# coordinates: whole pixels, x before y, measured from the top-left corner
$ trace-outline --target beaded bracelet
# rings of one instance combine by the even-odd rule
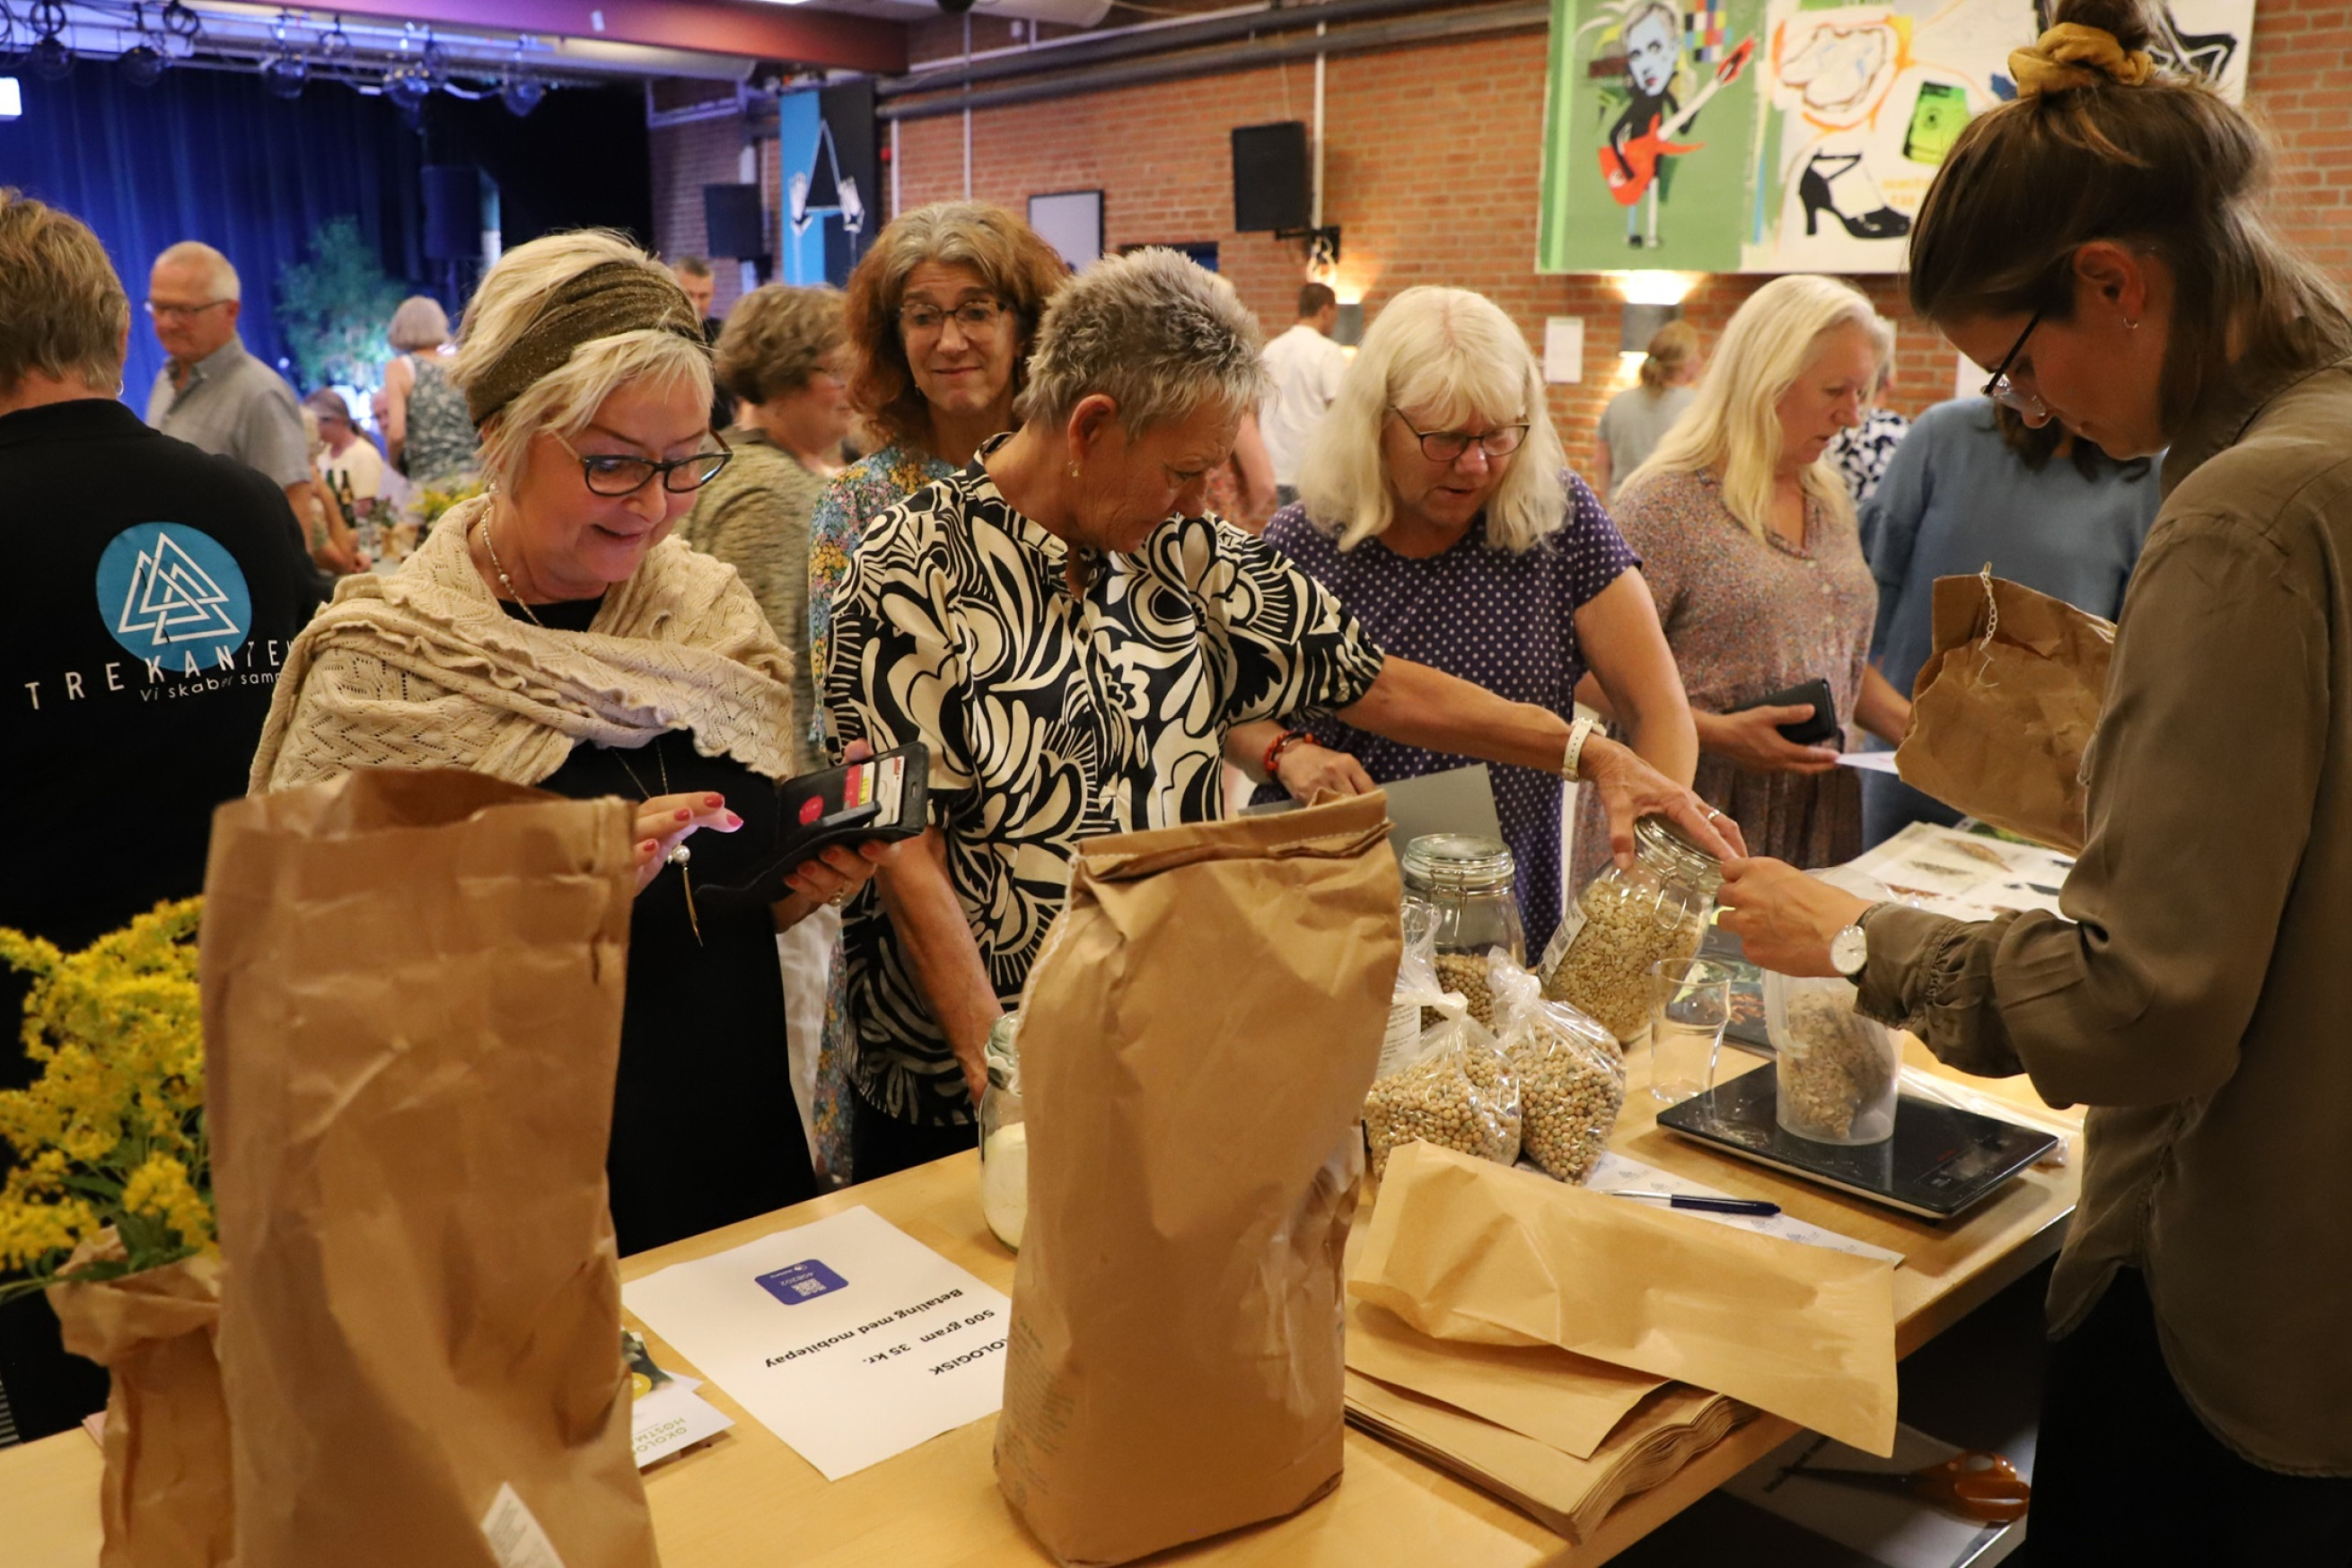
[[[1276,737],[1266,749],[1263,758],[1263,769],[1269,782],[1278,781],[1278,762],[1287,751],[1299,743],[1315,744],[1314,738],[1310,733],[1303,730],[1288,730]]]

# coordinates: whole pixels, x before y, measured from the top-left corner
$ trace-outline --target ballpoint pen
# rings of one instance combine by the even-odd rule
[[[1642,1191],[1616,1191],[1611,1196],[1662,1202],[1674,1208],[1761,1218],[1774,1217],[1781,1212],[1780,1206],[1767,1201]]]

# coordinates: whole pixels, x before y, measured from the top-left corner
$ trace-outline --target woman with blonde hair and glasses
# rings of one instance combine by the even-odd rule
[[[761,845],[775,841],[776,781],[792,774],[795,726],[789,657],[734,570],[667,537],[696,491],[728,465],[729,450],[707,427],[713,383],[700,322],[665,267],[617,235],[591,232],[550,235],[510,250],[485,277],[468,310],[453,379],[480,432],[489,493],[455,507],[396,575],[352,578],[292,643],[250,777],[256,791],[330,779],[361,765],[465,768],[575,798],[616,796],[634,803],[639,897],[631,924],[616,1105],[607,1164],[620,1249],[632,1253],[810,1197],[816,1190],[787,1071],[787,1026],[775,935],[867,878],[879,856],[831,849],[770,888],[719,894],[756,882]]]
[[[1265,540],[1336,595],[1378,645],[1511,699],[1573,718],[1575,687],[1589,669],[1612,699],[1626,743],[1658,772],[1686,785],[1698,756],[1693,721],[1638,563],[1589,486],[1568,470],[1547,410],[1541,372],[1518,328],[1492,301],[1467,290],[1423,287],[1403,290],[1378,315],[1307,450],[1299,502],[1276,514]],[[1501,826],[1517,862],[1523,923],[1532,950],[1548,943],[1563,910],[1562,778],[1559,769],[1496,764],[1491,772]],[[1380,784],[1468,765],[1477,758],[1370,733],[1321,715],[1301,725],[1310,741],[1277,752],[1277,784],[1302,799],[1357,765]],[[1604,826],[1597,854],[1610,851]]]
[[[1692,407],[1619,492],[1612,516],[1642,564],[1690,702],[1701,751],[1693,788],[1712,806],[1734,817],[1754,850],[1810,867],[1839,863],[1861,852],[1861,800],[1856,775],[1838,763],[1843,728],[1850,723],[1895,742],[1907,727],[1909,703],[1868,664],[1877,589],[1860,546],[1854,507],[1842,478],[1822,458],[1837,434],[1860,423],[1887,329],[1861,292],[1835,278],[1793,275],[1772,279],[1744,302],[1723,333]],[[1810,702],[1763,701],[1817,680],[1827,682],[1830,712]],[[1800,744],[1781,730],[1815,724],[1822,738]],[[1584,699],[1607,712],[1611,694],[1588,681]],[[1579,867],[1598,866],[1580,842]]]
[[[2309,1565],[2352,1562],[2352,1053],[2345,1049],[2344,978],[2352,946],[2352,322],[2337,283],[2269,228],[2273,150],[2261,131],[2208,84],[2153,68],[2163,11],[2131,0],[2059,0],[2055,25],[2009,59],[2020,97],[1971,120],[1937,170],[1912,236],[1910,303],[1963,352],[1995,370],[1985,393],[2124,459],[2163,454],[2164,498],[2125,598],[2088,776],[2087,839],[2059,905],[1971,924],[1853,897],[1767,860],[1735,866],[1723,895],[1751,957],[1792,975],[1852,975],[1868,1015],[1911,1027],[1944,1061],[1990,1077],[2024,1072],[2050,1103],[2087,1104],[2081,1192],[2053,1275],[2032,1523],[2037,1562]]]

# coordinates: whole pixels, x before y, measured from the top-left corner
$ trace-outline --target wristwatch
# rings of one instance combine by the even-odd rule
[[[1874,904],[1858,916],[1855,922],[1843,927],[1832,936],[1830,946],[1830,960],[1839,973],[1850,980],[1857,979],[1868,961],[1868,947],[1864,924],[1880,905]]]
[[[1581,754],[1588,740],[1597,734],[1606,737],[1606,727],[1593,718],[1579,717],[1572,722],[1560,768],[1561,777],[1570,782],[1579,782],[1581,779],[1580,765]]]

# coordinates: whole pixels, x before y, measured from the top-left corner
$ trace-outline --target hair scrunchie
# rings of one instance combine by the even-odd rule
[[[2096,86],[2103,78],[2123,86],[2138,86],[2147,82],[2156,70],[2152,56],[2146,50],[2126,51],[2115,35],[2098,27],[2063,22],[2043,32],[2032,47],[2011,52],[2008,64],[2021,97]]]
[[[575,349],[587,342],[635,330],[667,330],[708,350],[700,322],[683,291],[672,278],[646,267],[622,260],[594,264],[551,290],[540,314],[467,392],[469,414],[477,429],[541,378],[563,365]]]

